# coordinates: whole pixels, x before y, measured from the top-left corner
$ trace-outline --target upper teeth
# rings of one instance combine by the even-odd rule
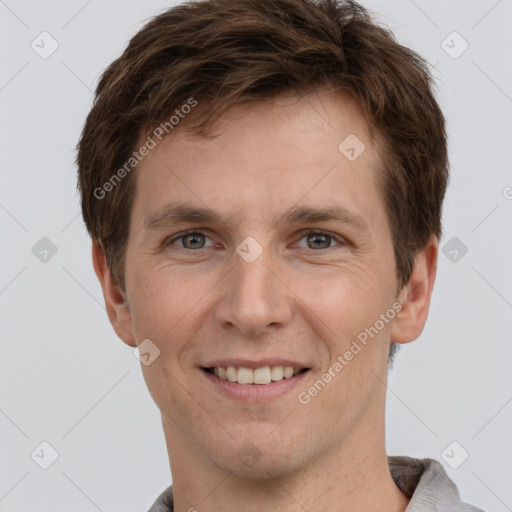
[[[278,381],[284,378],[290,378],[298,373],[301,368],[296,368],[289,366],[267,366],[254,369],[245,367],[226,366],[228,367],[214,367],[214,374],[218,377],[222,379],[241,384],[268,384],[273,381]]]

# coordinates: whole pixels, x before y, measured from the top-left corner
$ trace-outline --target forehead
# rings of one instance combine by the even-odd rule
[[[273,224],[289,209],[297,205],[340,207],[352,211],[370,223],[380,205],[376,184],[376,168],[379,164],[378,153],[372,141],[368,125],[358,105],[348,97],[330,93],[315,93],[303,97],[293,96],[276,98],[268,101],[239,105],[226,112],[213,126],[213,138],[200,137],[188,130],[186,118],[178,129],[163,139],[139,164],[136,171],[136,196],[132,211],[137,227],[142,228],[148,219],[174,203],[220,212],[238,221],[252,215]]]

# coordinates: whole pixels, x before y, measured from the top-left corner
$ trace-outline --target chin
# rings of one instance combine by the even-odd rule
[[[304,443],[295,443],[289,444],[290,438],[284,440],[277,437],[271,441],[268,436],[268,432],[260,436],[254,436],[252,441],[248,440],[237,444],[233,447],[227,447],[219,452],[211,454],[212,461],[220,468],[237,476],[256,480],[262,479],[286,477],[298,471],[309,463],[304,456]],[[301,452],[296,454],[297,447],[302,447]],[[245,439],[249,438],[246,433]]]
[[[264,455],[257,461],[253,463],[241,462],[238,458],[221,461],[224,463],[220,466],[226,471],[229,471],[234,476],[255,481],[273,479],[287,477],[301,469],[302,465],[293,464],[290,457],[283,454],[280,456],[273,453],[273,458]]]

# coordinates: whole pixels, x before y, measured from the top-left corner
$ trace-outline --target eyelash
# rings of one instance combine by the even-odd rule
[[[310,229],[301,236],[300,240],[312,234],[317,235],[322,235],[326,236],[335,241],[337,245],[323,249],[318,250],[310,249],[305,249],[307,250],[315,252],[327,251],[336,247],[346,245],[346,241],[340,238],[330,234],[326,232],[313,229]],[[185,236],[193,234],[198,234],[209,238],[206,233],[199,229],[194,229],[183,232],[176,236],[164,242],[164,246],[169,246],[175,241],[185,237]],[[178,247],[186,251],[193,252],[200,250],[201,249],[196,250]]]

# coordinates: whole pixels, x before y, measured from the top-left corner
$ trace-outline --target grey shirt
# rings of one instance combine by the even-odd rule
[[[398,487],[411,500],[405,512],[483,512],[481,509],[461,502],[457,488],[448,476],[440,463],[432,459],[418,459],[402,456],[389,456],[388,463],[392,477]],[[172,486],[163,491],[151,507],[148,512],[174,512]]]

